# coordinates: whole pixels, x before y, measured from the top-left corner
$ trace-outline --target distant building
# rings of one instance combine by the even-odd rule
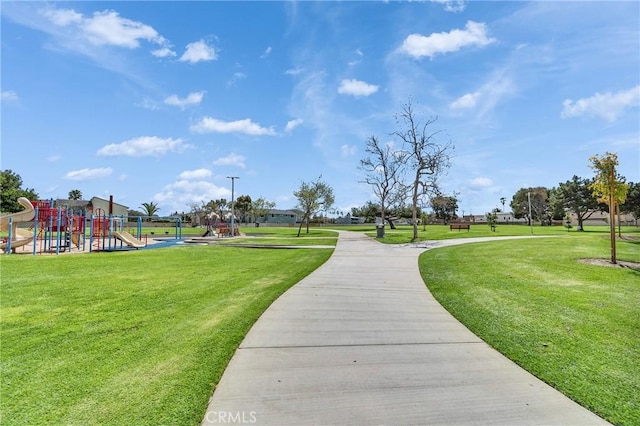
[[[509,224],[513,223],[516,224],[524,223],[528,223],[526,218],[515,218],[515,215],[512,213],[507,213],[500,212],[496,213],[497,219],[497,223],[504,224]],[[487,219],[486,215],[490,213],[486,213],[483,215],[470,215],[464,216],[464,221],[467,222],[483,223],[487,223]]]
[[[609,226],[609,213],[601,211],[593,211],[589,217],[583,221],[583,226]],[[622,225],[635,225],[636,221],[632,214],[620,214],[620,221]],[[577,226],[578,222],[576,213],[569,213],[570,220],[573,226]],[[616,225],[617,223],[617,217],[616,219]]]
[[[303,212],[297,209],[283,210],[275,209],[271,209],[266,214],[261,216],[256,219],[256,222],[263,223],[298,223],[302,221]]]
[[[338,224],[361,224],[365,223],[365,218],[363,217],[351,216],[348,212],[347,215],[343,217],[339,217],[335,219],[335,223]]]
[[[79,200],[57,199],[54,202],[54,207],[71,209],[77,212],[84,211],[88,216],[92,214],[109,215],[109,201],[99,197],[92,197],[91,200]],[[128,214],[129,207],[115,202],[110,203],[112,207],[111,214],[114,216],[127,216]]]

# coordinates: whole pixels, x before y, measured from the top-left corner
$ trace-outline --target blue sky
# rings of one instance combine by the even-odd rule
[[[234,196],[245,194],[274,201],[282,209],[295,207],[293,193],[301,183],[321,177],[334,188],[337,209],[343,212],[374,198],[358,167],[367,137],[374,135],[391,144],[400,107],[410,99],[421,121],[438,115],[434,128],[443,143],[449,140],[456,146],[451,169],[441,183],[446,193],[458,193],[460,212],[481,214],[499,205],[500,197],[510,199],[521,186],[554,186],[574,176],[592,177],[588,157],[610,151],[619,154],[619,170],[629,181],[640,182],[640,2],[483,2],[477,1],[369,2],[1,2],[2,169],[12,169],[44,198],[65,198],[71,189],[80,189],[85,197],[113,195],[116,201],[138,210],[142,202],[158,202],[161,215],[189,210],[189,203],[231,197],[231,176],[237,176]]]

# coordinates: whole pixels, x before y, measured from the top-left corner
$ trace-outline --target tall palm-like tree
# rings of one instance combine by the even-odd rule
[[[68,199],[71,200],[81,200],[83,195],[81,191],[77,189],[72,189],[74,190],[69,191],[68,195]]]
[[[142,208],[145,214],[145,215],[150,217],[156,215],[156,213],[160,210],[156,202],[150,202],[148,203],[146,202],[141,204],[141,208]]]

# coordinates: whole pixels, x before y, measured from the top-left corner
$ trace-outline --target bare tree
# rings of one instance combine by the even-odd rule
[[[366,172],[365,180],[363,182],[371,186],[374,193],[380,202],[381,220],[383,225],[385,222],[385,215],[387,208],[397,202],[398,198],[402,197],[401,193],[403,189],[402,180],[402,175],[404,163],[404,151],[393,149],[392,144],[384,144],[383,146],[375,136],[371,136],[367,141],[365,150],[369,155],[368,157],[360,160],[360,169]]]
[[[406,157],[407,165],[413,174],[413,181],[410,185],[412,206],[413,240],[418,239],[418,206],[421,198],[439,192],[439,184],[438,180],[450,166],[450,158],[453,147],[451,142],[440,144],[435,139],[440,132],[430,133],[430,126],[437,121],[437,117],[433,117],[422,124],[416,118],[411,102],[407,102],[403,107],[401,112],[396,116],[399,126],[403,129],[393,133],[403,141]]]

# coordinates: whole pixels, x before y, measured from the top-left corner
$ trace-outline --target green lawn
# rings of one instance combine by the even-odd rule
[[[531,227],[524,225],[498,225],[493,233],[487,224],[471,224],[469,231],[465,230],[450,230],[448,225],[430,225],[418,227],[418,238],[416,241],[462,238],[508,236],[539,235],[581,235],[595,233],[608,235],[608,227],[600,226],[586,227],[586,232],[577,232],[574,228],[568,231],[563,226],[541,226],[537,225],[533,227],[533,234]],[[412,242],[413,230],[411,226],[403,225],[394,230],[386,226],[385,229],[385,237],[377,240],[387,244],[396,244]],[[630,233],[640,236],[640,228],[634,227],[622,227],[623,233]],[[376,237],[376,232],[374,227],[369,230],[362,230],[368,235],[372,237]]]
[[[2,424],[199,424],[211,393],[233,353],[255,320],[282,293],[329,258],[332,250],[257,250],[212,246],[177,247],[122,253],[98,253],[68,256],[0,256],[0,357],[1,369],[0,396]],[[580,264],[577,258],[609,256],[608,230],[602,226],[579,233],[559,227],[534,227],[534,235],[551,234],[556,238],[505,241],[437,249],[421,255],[420,270],[431,292],[454,315],[488,343],[586,407],[619,425],[632,425],[640,415],[640,332],[640,272]],[[296,238],[298,228],[245,228],[246,242],[282,244],[335,244],[335,234],[318,227]],[[469,236],[530,235],[527,226],[499,226],[495,234],[485,225],[472,226],[471,232],[450,230],[444,226],[427,226],[420,239],[439,239]],[[640,234],[637,227],[623,230],[637,240],[618,242],[618,259],[640,262]],[[406,243],[411,240],[411,226],[388,231],[384,242]],[[373,225],[341,228],[376,233]]]
[[[443,248],[423,253],[420,258],[421,273],[429,289],[441,304],[478,336],[532,373],[611,422],[621,425],[637,425],[640,416],[640,271],[589,265],[577,262],[581,258],[609,258],[609,238],[601,232],[585,232],[563,237],[545,239],[504,241]],[[618,260],[640,262],[640,239],[633,241],[618,241]]]
[[[0,300],[1,423],[5,425],[45,424],[181,424],[200,424],[211,393],[240,342],[261,313],[283,292],[328,259],[333,250],[259,250],[209,246],[179,247],[122,253],[100,253],[63,256],[8,255],[0,258],[2,281]]]

